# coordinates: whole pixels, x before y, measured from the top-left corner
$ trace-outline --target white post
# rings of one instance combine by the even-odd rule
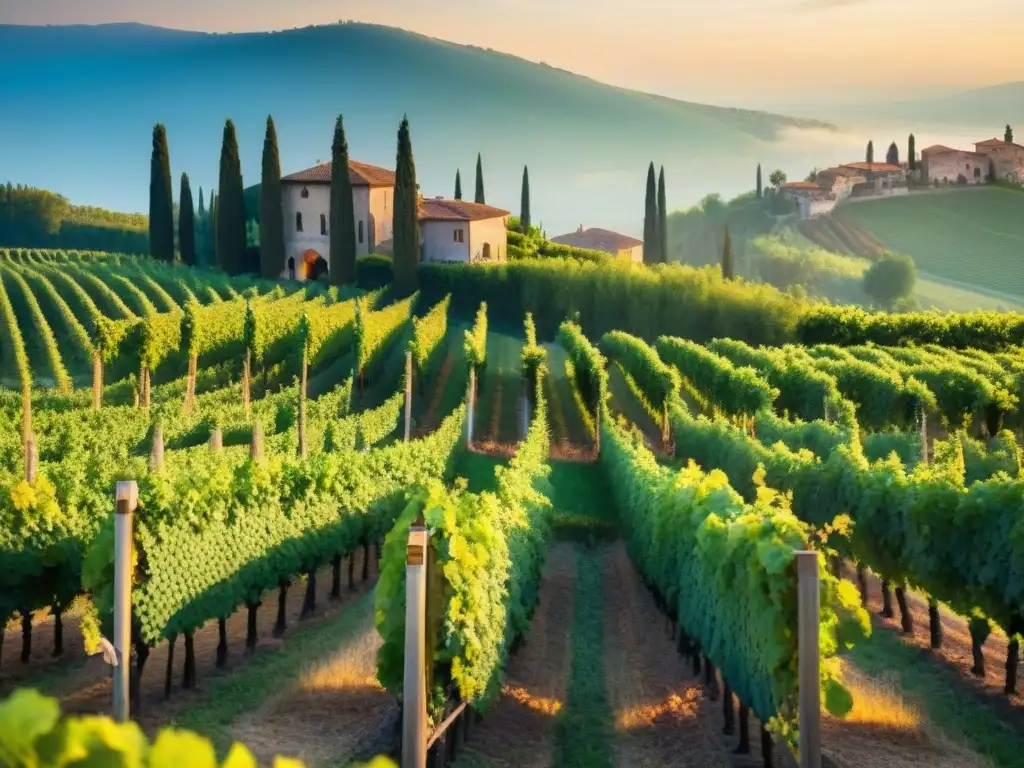
[[[427,530],[418,523],[410,528],[407,552],[406,587],[406,615],[403,699],[402,768],[426,768],[427,738],[426,681],[426,601],[427,579],[426,550],[428,543]]]
[[[795,554],[797,559],[799,616],[798,637],[799,735],[799,768],[821,768],[820,677],[819,634],[820,630],[819,553],[811,551],[799,551]]]
[[[411,426],[412,391],[412,376],[413,372],[412,359],[412,353],[409,349],[406,353],[405,395],[404,428],[404,438],[405,442],[409,442],[410,438]]]
[[[474,414],[475,406],[476,384],[476,370],[471,366],[468,389],[468,402],[466,428],[466,441],[467,447],[471,446],[473,438]]]
[[[137,506],[138,491],[136,481],[119,481],[116,486],[116,499],[114,565],[114,645],[117,663],[113,673],[113,717],[119,722],[127,721],[129,716],[130,649],[131,645],[132,528],[134,512]]]

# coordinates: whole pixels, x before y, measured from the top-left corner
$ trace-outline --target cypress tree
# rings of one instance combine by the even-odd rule
[[[356,231],[354,213],[353,191],[349,174],[349,164],[348,149],[343,124],[343,118],[339,114],[336,123],[332,146],[332,165],[330,199],[330,277],[332,284],[351,284],[355,282],[356,258]]]
[[[165,127],[160,123],[153,128],[151,167],[149,218],[149,234],[150,254],[154,259],[169,262],[174,261],[174,226],[172,188],[170,170],[169,152]]]
[[[731,238],[728,227],[725,227],[724,242],[722,258],[722,275],[724,279],[732,279],[735,277],[734,272],[734,263],[733,254],[731,248]]]
[[[916,142],[914,134],[912,132],[908,138],[908,167],[910,171],[915,171],[917,167],[916,154]]]
[[[284,269],[285,259],[283,204],[280,163],[276,130],[272,117],[268,116],[263,150],[259,208],[260,271],[264,278],[273,279],[278,278]]]
[[[530,230],[531,224],[530,199],[530,191],[529,184],[528,167],[524,165],[521,196],[521,221],[522,231],[527,234]]]
[[[193,267],[196,263],[195,215],[189,177],[184,172],[181,177],[181,184],[179,202],[179,233],[178,240],[182,263]]]
[[[1004,136],[1004,140],[1008,143],[1014,143],[1014,135],[1012,126],[1008,123],[1005,127]]]
[[[874,156],[873,141],[869,141],[867,147],[866,156],[866,160],[869,164],[874,162]]]
[[[398,296],[408,296],[417,289],[417,271],[420,254],[418,216],[418,194],[408,118],[404,117],[398,133],[395,192],[393,215],[393,268],[395,289]]]
[[[462,200],[462,193],[460,172],[457,168],[455,183],[454,199],[458,200]]]
[[[485,197],[481,155],[478,152],[476,171],[475,202],[479,204],[485,204]]]
[[[667,212],[665,176],[663,165],[660,169],[658,184],[658,236],[659,258],[662,263],[669,262],[668,253]]]
[[[209,238],[208,242],[209,248],[209,256],[207,262],[207,267],[217,263],[216,239],[217,221],[216,209],[217,203],[215,190],[211,190],[210,197],[210,202],[208,211],[209,221]]]
[[[225,124],[222,146],[215,240],[217,264],[228,274],[237,275],[243,271],[246,242],[246,223],[244,203],[244,195],[237,138],[233,122],[229,119]]]
[[[653,162],[650,162],[647,178],[645,208],[643,239],[644,243],[643,250],[643,259],[645,264],[659,263],[657,225],[658,220],[656,180]]]
[[[758,164],[757,168],[756,177],[756,195],[758,199],[761,199],[763,195],[762,172],[761,164]]]
[[[892,165],[899,165],[899,150],[897,144],[893,141],[887,150],[886,162]]]
[[[197,219],[201,219],[205,217],[206,211],[204,205],[204,195],[202,187],[199,188],[198,208],[196,212],[197,214]]]

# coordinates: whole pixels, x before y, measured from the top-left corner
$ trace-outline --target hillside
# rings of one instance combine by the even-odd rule
[[[871,257],[882,249],[910,254],[922,273],[1018,297],[1024,296],[1024,273],[1020,271],[1021,255],[1024,251],[1024,194],[1003,187],[921,193],[908,197],[866,201],[843,206],[833,215],[802,224],[801,231],[826,249]]]
[[[158,121],[168,126],[173,174],[189,171],[194,189],[216,185],[222,122],[230,116],[237,124],[246,184],[257,182],[265,118],[271,112],[277,124],[285,173],[328,159],[334,117],[344,112],[352,156],[386,167],[394,163],[395,131],[404,113],[411,119],[419,182],[430,194],[451,194],[456,166],[470,185],[477,151],[483,153],[488,201],[515,208],[523,164],[530,164],[534,206],[551,234],[577,227],[580,221],[635,232],[640,228],[645,167],[653,159],[667,168],[671,202],[696,200],[709,185],[731,193],[749,189],[755,162],[772,157],[772,141],[786,129],[831,127],[817,121],[681,102],[605,85],[590,79],[493,51],[451,44],[395,29],[361,24],[343,24],[270,33],[219,35],[124,25],[89,27],[0,27],[0,68],[28,72],[26,77],[0,79],[0,98],[7,113],[24,116],[0,124],[0,143],[5,149],[5,175],[20,182],[56,190],[76,200],[117,210],[146,211],[151,128]]]

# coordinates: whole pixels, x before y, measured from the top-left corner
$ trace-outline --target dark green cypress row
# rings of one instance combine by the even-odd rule
[[[340,114],[337,119],[332,146],[332,167],[330,197],[330,282],[338,285],[355,283],[356,255],[356,227],[354,213],[353,191],[349,171],[348,147],[344,131],[343,119]]]
[[[758,199],[761,199],[763,195],[762,172],[761,164],[758,164],[757,168],[756,177],[756,195]]]
[[[209,256],[206,266],[212,266],[217,264],[216,234],[217,228],[217,212],[216,210],[217,202],[215,190],[211,190],[210,197],[210,202],[208,211],[209,221],[209,237],[208,241],[209,251]]]
[[[198,206],[197,213],[197,218],[200,219],[204,218],[206,214],[204,203],[204,195],[202,187],[200,187],[199,190]]]
[[[874,154],[873,141],[869,141],[867,146],[866,155],[866,162],[870,163],[874,163]]]
[[[655,171],[653,161],[649,166],[646,189],[645,210],[643,236],[643,259],[645,264],[659,263],[657,228],[657,195]]]
[[[908,167],[910,171],[915,171],[917,168],[916,153],[916,140],[914,135],[912,132],[908,138]]]
[[[285,265],[285,249],[282,186],[277,134],[272,117],[268,116],[262,160],[262,169],[260,193],[260,211],[259,230],[260,252],[260,270],[263,277],[273,279],[280,277]]]
[[[731,237],[727,226],[724,235],[724,243],[721,267],[723,279],[733,279],[735,275],[734,259],[731,247]]]
[[[408,118],[404,117],[399,130],[397,146],[393,233],[393,269],[395,290],[399,297],[409,296],[417,289],[417,271],[420,254],[418,216],[418,194]]]
[[[530,195],[528,167],[524,165],[521,196],[521,225],[524,233],[529,232],[531,227]]]
[[[476,171],[475,202],[479,204],[485,204],[485,199],[484,184],[482,166],[482,157],[478,152]]]
[[[659,255],[661,263],[665,263],[669,262],[668,253],[667,210],[665,178],[664,167],[662,166],[660,170],[658,184],[658,239]]]
[[[181,177],[181,184],[179,202],[179,233],[178,240],[181,259],[184,264],[191,266],[196,265],[195,214],[189,176],[184,172]]]
[[[165,127],[158,123],[153,130],[151,165],[149,220],[149,232],[150,254],[154,259],[169,262],[174,261],[174,231],[173,204],[168,143]]]
[[[462,193],[460,172],[457,168],[455,183],[454,199],[458,200],[462,200]]]
[[[229,118],[224,127],[221,157],[216,229],[216,253],[217,263],[227,274],[238,275],[243,271],[246,242],[246,221],[244,203],[244,195],[237,138],[234,123]]]

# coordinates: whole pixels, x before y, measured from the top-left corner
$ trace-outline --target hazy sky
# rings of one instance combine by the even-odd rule
[[[60,24],[135,21],[177,28],[222,31],[281,29],[347,19],[399,26],[439,38],[497,49],[578,72],[619,85],[717,103],[761,103],[827,99],[839,101],[878,95],[914,98],[944,87],[961,88],[1024,79],[1024,17],[1020,13],[1020,0],[669,0],[286,0],[0,0],[0,23]]]

